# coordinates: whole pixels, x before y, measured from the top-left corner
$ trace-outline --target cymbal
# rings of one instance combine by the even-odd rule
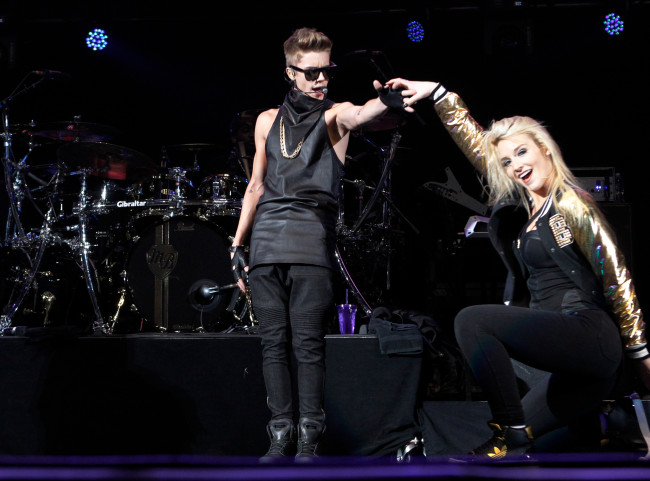
[[[30,133],[30,130],[34,128],[34,124],[30,123],[18,123],[16,124],[10,124],[8,127],[9,132],[13,134],[26,134]]]
[[[138,151],[123,146],[102,142],[74,142],[65,144],[58,148],[57,153],[58,159],[70,167],[81,169],[89,169],[92,175],[109,179],[134,181],[143,179],[152,175],[158,171],[157,165],[146,155]]]
[[[37,136],[57,140],[71,142],[98,142],[106,140],[110,140],[121,133],[117,128],[111,126],[84,122],[54,122],[48,123],[31,128],[28,133]]]

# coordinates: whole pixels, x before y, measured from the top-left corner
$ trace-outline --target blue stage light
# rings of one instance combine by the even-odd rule
[[[86,38],[86,43],[87,47],[95,51],[100,51],[106,48],[108,44],[108,36],[104,30],[99,28],[95,28],[95,29],[89,32]]]
[[[604,28],[607,33],[611,36],[618,35],[623,31],[624,27],[624,23],[619,16],[614,13],[610,13],[605,17],[604,24]]]
[[[411,21],[407,26],[406,31],[407,29],[407,35],[409,39],[413,42],[421,42],[424,37],[424,28],[420,22],[416,21]]]

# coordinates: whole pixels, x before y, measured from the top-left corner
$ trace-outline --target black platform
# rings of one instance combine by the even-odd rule
[[[268,444],[265,428],[269,415],[261,370],[261,347],[259,336],[239,334],[138,334],[119,336],[75,337],[46,332],[34,337],[0,337],[0,344],[0,453],[20,455],[109,455],[158,454],[256,456],[264,453]],[[325,455],[392,455],[415,435],[418,385],[422,363],[421,357],[381,356],[375,336],[327,335],[327,375],[326,390],[327,434],[322,447]]]

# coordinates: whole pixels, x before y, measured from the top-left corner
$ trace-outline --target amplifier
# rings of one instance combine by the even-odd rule
[[[584,168],[572,168],[571,170],[578,182],[579,186],[592,195],[595,201],[606,202],[622,201],[622,187],[620,179],[620,173],[617,177],[614,167],[586,167]]]

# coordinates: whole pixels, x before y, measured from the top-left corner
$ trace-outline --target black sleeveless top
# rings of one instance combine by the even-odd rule
[[[527,231],[527,227],[536,220],[538,213],[525,224],[518,242],[520,255],[529,273],[527,283],[531,296],[529,307],[533,309],[547,310],[557,312],[569,313],[598,307],[587,293],[583,292],[578,286],[560,267],[543,245],[538,229]]]
[[[266,144],[267,172],[264,183],[264,192],[258,203],[252,231],[250,246],[250,268],[263,264],[286,263],[318,265],[333,268],[334,262],[333,257],[336,239],[336,223],[338,212],[338,196],[340,180],[343,174],[343,166],[332,146],[325,121],[323,109],[313,128],[307,135],[297,156],[293,159],[282,156],[280,142],[280,121],[285,107],[281,107],[268,135]],[[296,148],[296,142],[286,142],[286,150],[290,156]]]

